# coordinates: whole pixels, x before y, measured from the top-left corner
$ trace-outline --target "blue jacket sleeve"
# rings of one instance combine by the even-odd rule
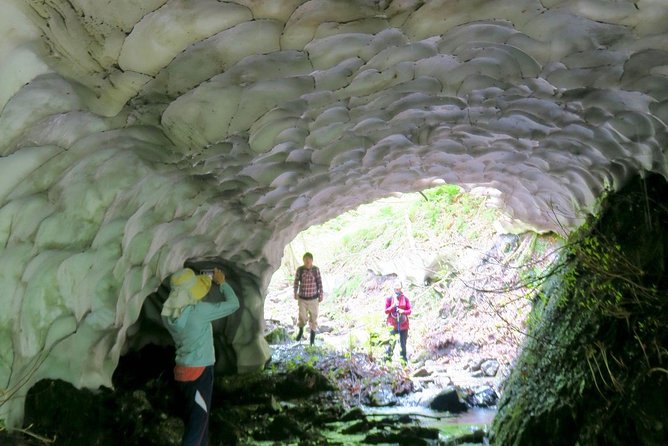
[[[207,321],[211,321],[219,319],[234,313],[239,307],[239,300],[232,288],[227,283],[223,283],[220,287],[220,291],[224,296],[226,300],[222,302],[213,303],[205,302],[201,302],[197,305],[194,306],[194,311],[198,313],[198,316]]]

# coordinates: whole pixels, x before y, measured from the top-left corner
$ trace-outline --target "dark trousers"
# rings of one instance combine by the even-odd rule
[[[400,331],[396,328],[392,328],[390,332],[391,337],[388,346],[386,354],[388,360],[390,360],[392,357],[396,342],[396,336],[398,333],[400,342],[401,350],[401,356],[405,362],[407,359],[407,355],[406,348],[408,333],[408,329]]]
[[[185,429],[182,441],[182,446],[207,446],[208,442],[208,432],[209,418],[213,386],[213,366],[207,366],[201,376],[194,381],[179,383],[184,394],[186,402]]]

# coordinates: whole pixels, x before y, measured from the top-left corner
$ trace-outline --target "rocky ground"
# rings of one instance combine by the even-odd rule
[[[433,408],[403,405],[399,399],[415,392],[423,383],[401,366],[375,363],[362,354],[346,356],[320,346],[311,347],[292,342],[276,346],[276,360],[266,371],[253,374],[217,377],[215,382],[210,445],[346,445],[365,444],[452,445],[467,442],[481,443],[485,437],[485,413],[471,412],[453,390],[432,398],[441,406]],[[27,403],[27,428],[13,433],[0,432],[0,445],[32,446],[49,444],[73,446],[150,445],[179,445],[183,427],[181,419],[179,393],[165,372],[173,352],[163,348],[147,347],[141,351],[124,357],[114,376],[116,390],[78,391],[62,381],[42,381],[30,391]],[[365,403],[377,406],[373,410],[362,408]],[[465,411],[469,415],[458,418],[457,413]]]

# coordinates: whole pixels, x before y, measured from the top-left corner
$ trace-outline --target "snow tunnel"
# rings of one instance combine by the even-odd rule
[[[239,371],[260,368],[270,355],[261,333],[263,293],[286,245],[300,231],[362,204],[399,192],[418,191],[443,182],[487,190],[511,217],[502,223],[508,230],[569,231],[581,224],[604,190],[617,190],[637,174],[650,171],[667,176],[668,104],[668,6],[656,0],[616,1],[366,1],[302,0],[261,1],[165,0],[98,2],[74,0],[7,0],[0,18],[0,289],[0,416],[9,426],[21,424],[25,392],[41,378],[62,379],[79,387],[106,386],[130,339],[142,339],[136,328],[145,301],[188,259],[219,257],[237,272],[244,307],[225,328]]]

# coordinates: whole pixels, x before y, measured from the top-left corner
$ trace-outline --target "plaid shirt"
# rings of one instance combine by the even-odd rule
[[[323,290],[321,276],[318,267],[314,266],[310,269],[300,265],[296,271],[294,283],[294,293],[296,293],[302,298],[312,298],[314,297],[323,298]]]

